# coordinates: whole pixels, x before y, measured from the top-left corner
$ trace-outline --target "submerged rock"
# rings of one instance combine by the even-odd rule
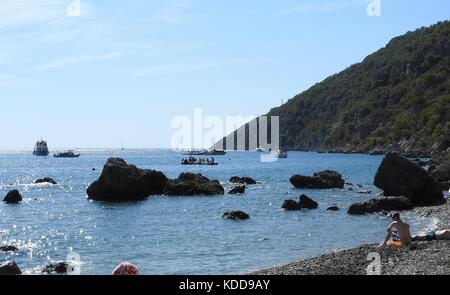
[[[35,182],[35,184],[47,183],[55,185],[57,185],[57,182],[51,178],[45,177],[46,178],[39,179],[38,178]]]
[[[137,168],[136,166],[127,164],[123,159],[117,158],[110,158],[105,165],[100,177],[89,186],[87,190],[88,197],[95,200],[116,201],[131,201],[144,199],[152,195],[161,195],[163,191],[168,179],[162,172],[158,171],[142,169]]]
[[[367,201],[363,202],[354,203],[349,207],[348,214],[353,215],[363,215],[367,213],[373,213],[386,211],[399,210],[409,210],[413,208],[413,204],[411,203],[410,199],[402,196],[396,196],[394,197],[385,197],[377,199],[371,199]]]
[[[282,210],[283,209],[287,211],[294,211],[301,210],[302,208],[298,202],[294,200],[288,200],[284,201],[284,202],[282,206]]]
[[[60,261],[61,262],[52,263],[47,265],[42,271],[45,273],[52,273],[63,274],[68,272],[70,267],[69,263]]]
[[[296,188],[311,189],[323,189],[340,188],[340,189],[344,188],[345,181],[342,179],[342,175],[336,171],[326,170],[327,171],[316,172],[312,177],[308,176],[295,175],[291,177],[290,181]]]
[[[244,184],[249,185],[253,185],[257,183],[255,180],[249,177],[243,177],[233,176],[235,177],[231,177],[229,181],[232,183]]]
[[[5,252],[14,252],[18,251],[18,248],[14,246],[6,245],[8,246],[0,246],[0,251]]]
[[[445,203],[445,201],[439,183],[422,168],[420,166],[396,153],[388,153],[383,160],[376,174],[374,181],[374,185],[383,190],[385,196],[403,196],[409,199],[414,206],[418,206],[439,205]]]
[[[243,186],[239,186],[235,187],[234,188],[230,190],[228,194],[244,194],[246,189],[246,187],[244,184]]]
[[[13,190],[9,192],[8,193],[5,197],[3,201],[7,203],[8,204],[16,204],[22,201],[22,197],[19,192],[18,190]]]
[[[166,184],[164,189],[163,194],[171,196],[199,196],[204,195],[208,196],[219,195],[224,195],[224,189],[218,180],[210,180],[206,177],[201,174],[187,173],[181,173],[178,179],[168,180]]]
[[[227,219],[238,220],[246,220],[250,218],[249,214],[246,213],[242,211],[230,211],[224,213],[223,218]]]
[[[20,269],[14,261],[7,261],[7,262],[0,264],[0,275],[18,275],[22,274],[21,270]]]
[[[332,207],[327,208],[327,211],[339,211],[340,210],[339,207],[335,206],[330,206]]]

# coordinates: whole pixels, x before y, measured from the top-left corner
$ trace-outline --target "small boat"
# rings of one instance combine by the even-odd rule
[[[279,150],[276,152],[276,156],[281,159],[282,158],[287,158],[288,156],[288,152],[283,150]]]
[[[48,156],[49,154],[48,145],[47,147],[47,142],[43,140],[42,141],[42,137],[41,140],[37,142],[33,151],[33,155],[38,156]]]
[[[195,158],[191,156],[191,157],[187,159],[183,159],[181,162],[181,165],[197,165],[204,166],[217,166],[218,164],[214,159],[213,157],[210,161],[210,159],[200,158]]]
[[[215,149],[211,150],[193,150],[183,153],[183,155],[192,156],[219,156],[226,155],[226,152],[223,150],[218,150]]]
[[[263,152],[265,151],[261,148],[259,147],[255,149],[255,152]]]
[[[55,159],[56,158],[77,158],[81,155],[79,154],[75,154],[75,152],[70,150],[65,152],[61,152],[54,154]]]

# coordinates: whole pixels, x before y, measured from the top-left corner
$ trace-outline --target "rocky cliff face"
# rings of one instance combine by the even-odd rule
[[[351,152],[378,152],[395,151],[415,155],[446,150],[450,145],[450,21],[445,21],[427,28],[422,28],[391,40],[388,45],[358,63],[312,87],[306,91],[296,96],[280,107],[272,109],[267,115],[280,117],[280,138],[284,147],[297,150]],[[240,133],[249,127],[243,126]]]

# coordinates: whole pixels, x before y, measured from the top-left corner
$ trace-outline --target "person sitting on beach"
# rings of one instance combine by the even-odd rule
[[[392,222],[387,229],[387,234],[384,243],[379,246],[402,246],[407,245],[411,243],[412,239],[410,232],[410,225],[402,221],[398,212],[396,212],[391,215]]]
[[[445,230],[440,230],[431,232],[425,235],[418,235],[413,237],[412,240],[415,241],[424,241],[443,240],[450,240],[450,229],[443,229]]]

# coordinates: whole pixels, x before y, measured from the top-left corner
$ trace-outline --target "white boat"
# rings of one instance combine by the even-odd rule
[[[265,151],[261,148],[259,147],[255,149],[255,152],[263,152]]]
[[[288,152],[283,150],[279,150],[276,152],[276,156],[279,158],[287,158],[288,156]]]

